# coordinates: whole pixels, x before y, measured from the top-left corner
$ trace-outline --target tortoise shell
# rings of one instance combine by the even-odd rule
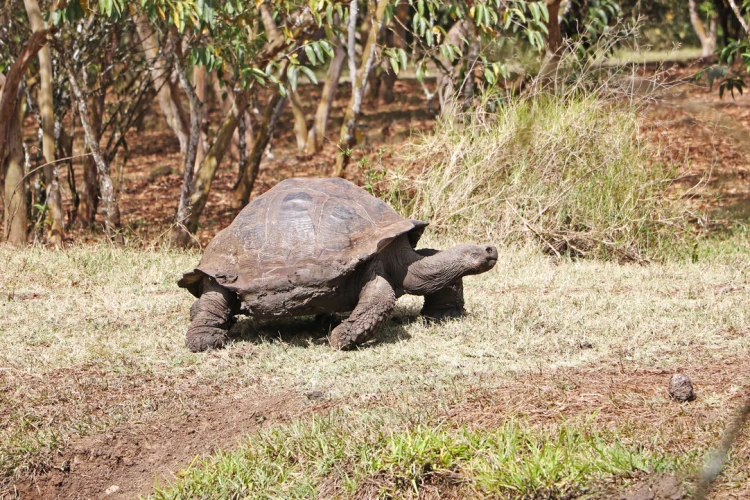
[[[242,296],[299,288],[310,290],[337,282],[354,271],[362,263],[369,260],[398,236],[407,233],[412,246],[416,245],[427,223],[403,218],[387,204],[352,183],[340,178],[323,179],[293,178],[281,182],[246,206],[228,227],[219,232],[207,247],[197,269],[186,274],[177,284],[198,297],[200,280],[205,275],[215,278],[218,283]]]

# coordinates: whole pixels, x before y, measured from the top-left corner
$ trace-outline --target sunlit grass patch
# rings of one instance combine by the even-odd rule
[[[275,428],[249,436],[243,446],[232,452],[218,454],[178,474],[179,480],[171,487],[158,488],[152,498],[161,499],[192,498],[257,498],[346,497],[417,498],[426,485],[447,487],[468,497],[498,496],[504,498],[559,498],[585,491],[597,481],[627,478],[655,472],[671,471],[695,457],[691,454],[676,458],[661,452],[649,443],[627,444],[616,433],[590,429],[583,424],[563,424],[546,430],[511,420],[496,429],[472,430],[419,423],[400,426],[386,419],[337,411],[327,416]]]

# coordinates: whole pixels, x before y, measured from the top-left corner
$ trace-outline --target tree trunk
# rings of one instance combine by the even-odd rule
[[[209,124],[206,118],[205,108],[207,93],[207,81],[209,77],[206,70],[205,66],[200,66],[196,65],[193,69],[193,80],[196,95],[202,105],[201,120],[199,124],[199,132],[196,155],[195,159],[194,166],[198,166],[202,163],[207,151],[207,144],[208,140],[206,132]],[[192,123],[191,125],[191,135],[192,133]]]
[[[725,5],[724,0],[713,0],[713,4],[715,9],[718,14],[718,23],[722,30],[722,45],[725,46],[729,43],[730,36],[729,29],[729,7]]]
[[[81,194],[80,209],[80,216],[83,223],[89,226],[94,224],[100,196],[96,161],[93,156],[87,156],[84,163],[83,179],[84,183]],[[104,93],[101,93],[96,96],[91,96],[89,109],[91,114],[90,118],[97,145],[101,136],[102,126],[102,118],[104,107]]]
[[[547,0],[546,3],[550,20],[546,23],[548,30],[548,39],[545,59],[539,72],[538,83],[541,88],[556,84],[557,79],[556,75],[560,59],[562,47],[562,36],[559,21],[559,12],[561,0]]]
[[[389,104],[393,102],[394,98],[393,90],[397,77],[397,76],[390,64],[384,64],[382,74],[381,72],[382,86],[382,97],[384,103]],[[385,34],[385,47],[395,47],[395,34],[392,28],[389,28]]]
[[[294,125],[293,129],[296,139],[298,152],[301,152],[305,150],[308,134],[307,125],[304,110],[300,101],[299,97],[295,91],[288,89],[289,101],[293,112],[294,120]]]
[[[184,224],[187,231],[194,234],[197,229],[198,221],[206,204],[211,185],[217,169],[228,147],[241,116],[246,110],[248,103],[247,95],[244,90],[235,95],[234,101],[217,134],[216,139],[207,154],[193,182],[192,193],[189,203],[191,210]]]
[[[25,104],[22,99],[18,106],[14,109],[14,113],[9,117],[7,141],[8,149],[7,164],[0,159],[0,167],[5,167],[4,192],[4,239],[10,244],[16,246],[25,245],[27,238],[28,223],[27,214],[27,203],[24,186],[24,161],[22,120],[25,113]]]
[[[263,154],[266,148],[285,100],[278,91],[276,92],[268,103],[264,112],[263,119],[258,131],[258,135],[255,140],[253,147],[248,159],[248,165],[240,182],[234,191],[232,207],[236,209],[240,209],[248,203],[259,169]]]
[[[452,119],[455,99],[454,92],[454,86],[457,75],[457,70],[449,60],[438,55],[437,60],[443,68],[438,68],[441,74],[437,79],[437,84],[435,92],[437,94],[441,115],[445,118]],[[453,24],[447,33],[443,43],[449,43],[458,47],[462,47],[465,41],[469,36],[469,30],[468,25],[471,21],[466,19],[460,20]],[[428,94],[428,107],[430,104],[430,97]],[[428,93],[426,87],[424,92]]]
[[[86,96],[83,95],[76,76],[69,62],[66,61],[67,69],[70,85],[78,105],[79,115],[83,129],[86,143],[94,158],[98,169],[99,187],[104,210],[105,234],[112,240],[118,243],[124,243],[123,237],[119,230],[121,226],[119,209],[114,189],[110,175],[110,168],[102,153],[95,133],[92,126]]]
[[[231,87],[223,88],[218,78],[214,78],[212,83],[214,89],[214,93],[218,99],[218,103],[222,111],[225,117],[233,105],[234,98],[234,94]],[[252,123],[252,117],[248,108],[245,112],[245,133],[244,138],[245,144],[245,148],[252,146],[254,139],[254,135]],[[239,158],[239,151],[241,147],[239,135],[239,123],[238,127],[233,135],[230,148],[232,154]],[[227,94],[226,99],[222,99],[223,93]],[[237,184],[241,178],[241,174],[239,174]],[[202,161],[197,164],[200,165]]]
[[[735,0],[728,0],[729,3],[734,13],[737,20],[741,25],[746,35],[750,32],[750,28],[747,22],[743,16],[739,7]]]
[[[271,42],[276,42],[282,40],[281,34],[278,29],[274,20],[272,14],[265,3],[261,3],[259,7],[262,22],[267,35],[267,39]]]
[[[304,151],[308,136],[306,120],[304,110],[295,89],[288,88],[288,92],[290,105],[294,116],[294,125],[293,129],[297,144],[297,148],[299,152]],[[272,14],[266,4],[261,4],[259,8],[261,15],[261,19],[269,41],[276,42],[283,38],[273,18]]]
[[[476,24],[473,19],[467,18],[465,25],[469,45],[469,49],[465,65],[465,75],[463,83],[463,92],[464,102],[463,106],[464,110],[468,109],[472,103],[475,90],[475,77],[474,72],[479,55],[480,45],[480,40],[478,30]]]
[[[4,158],[7,153],[6,148],[10,123],[15,112],[20,96],[18,90],[24,75],[29,65],[38,52],[47,42],[47,34],[54,30],[44,30],[34,31],[27,42],[22,52],[12,65],[6,76],[2,96],[0,99],[0,162]]]
[[[339,150],[333,175],[342,178],[351,156],[351,151],[356,141],[356,121],[361,109],[364,87],[371,69],[375,51],[377,38],[380,31],[388,4],[388,0],[377,0],[376,9],[372,16],[372,24],[367,41],[363,49],[361,64],[359,70],[354,70],[356,65],[354,47],[356,24],[357,0],[352,0],[350,5],[348,42],[349,62],[352,84],[352,94],[350,102],[345,113],[338,146]]]
[[[51,54],[49,46],[43,46],[38,54],[40,85],[38,96],[38,101],[43,137],[43,163],[48,164],[43,168],[46,187],[46,201],[50,225],[47,236],[48,241],[57,247],[62,247],[63,229],[62,217],[63,213],[59,182],[58,166],[55,162],[54,114],[52,82],[52,67]],[[37,0],[23,0],[33,32],[45,29],[41,11]]]
[[[343,68],[343,64],[346,56],[346,51],[338,36],[335,41],[334,56],[331,60],[322,92],[320,101],[317,108],[313,123],[308,133],[306,148],[306,152],[311,154],[319,152],[323,149],[328,117],[330,112]]]
[[[171,69],[165,57],[159,55],[159,49],[157,36],[148,19],[145,15],[139,15],[136,21],[136,26],[145,55],[148,60],[160,107],[169,127],[173,130],[180,143],[180,150],[182,155],[186,155],[189,138],[188,121],[184,114],[176,87],[171,80]]]
[[[58,119],[55,124],[56,151],[59,158],[68,158],[65,161],[67,173],[67,178],[68,184],[71,194],[72,209],[67,210],[67,227],[72,227],[76,221],[78,216],[80,204],[80,194],[77,189],[72,159],[73,153],[73,142],[74,130],[72,130],[72,134],[68,134],[63,125]],[[76,119],[74,113],[71,117],[71,123]]]
[[[190,134],[184,166],[183,182],[175,222],[172,228],[171,235],[171,242],[178,246],[187,246],[192,236],[186,229],[182,222],[188,219],[190,208],[188,204],[192,194],[193,173],[200,141],[201,127],[203,116],[203,108],[205,100],[205,77],[202,88],[203,100],[198,96],[199,81],[196,81],[196,88],[193,88],[187,77],[181,58],[182,52],[178,50],[174,61],[181,84],[189,99],[190,105]],[[177,40],[175,45],[180,44]]]
[[[688,0],[688,3],[691,23],[700,41],[702,48],[702,57],[706,58],[712,55],[716,47],[717,35],[717,16],[713,15],[710,21],[709,31],[707,32],[701,19],[698,11],[698,7],[695,0]]]
[[[407,30],[406,28],[408,21],[409,11],[410,7],[408,3],[404,2],[400,2],[396,7],[395,12],[395,18],[391,29],[394,35],[393,38],[393,46],[406,50],[408,49],[408,45],[406,37]]]

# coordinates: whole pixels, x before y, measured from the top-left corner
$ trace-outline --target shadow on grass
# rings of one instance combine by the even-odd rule
[[[307,347],[328,344],[328,335],[341,321],[344,317],[330,318],[320,318],[308,316],[304,317],[265,320],[255,320],[250,317],[240,317],[229,331],[229,338],[236,342],[247,342],[256,344],[269,343],[281,343],[296,347]],[[405,326],[414,322],[423,320],[417,315],[412,313],[393,315],[373,338],[358,348],[367,348],[383,344],[391,344],[410,339],[411,335],[406,331]]]

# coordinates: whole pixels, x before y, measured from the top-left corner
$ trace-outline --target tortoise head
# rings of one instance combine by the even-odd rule
[[[461,245],[453,248],[459,253],[458,258],[464,265],[466,270],[465,275],[481,274],[490,270],[494,267],[498,259],[498,252],[495,246],[489,245]]]

